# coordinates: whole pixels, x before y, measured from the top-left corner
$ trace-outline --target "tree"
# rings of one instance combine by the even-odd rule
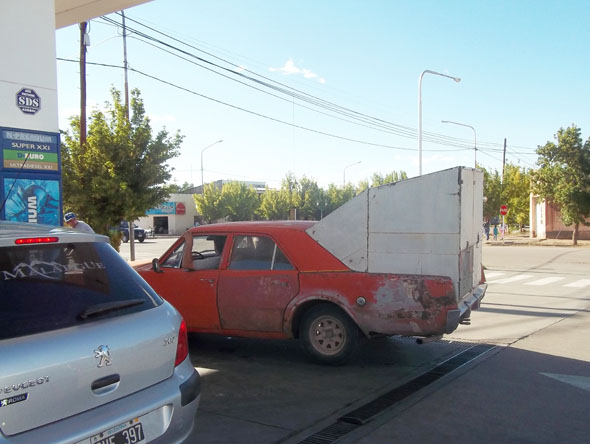
[[[309,220],[319,220],[321,211],[320,208],[320,203],[322,199],[322,191],[319,187],[316,181],[309,179],[304,176],[299,182],[298,192],[299,198],[298,219]]]
[[[291,203],[290,194],[285,190],[271,190],[267,188],[261,199],[261,203],[258,212],[261,217],[268,220],[288,220],[291,206],[290,201]]]
[[[354,197],[357,192],[351,184],[347,184],[344,188],[338,187],[334,184],[330,184],[326,192],[327,202],[324,212],[324,217]]]
[[[489,172],[484,168],[482,168],[484,175],[484,192],[485,200],[483,208],[483,213],[484,219],[493,219],[499,216],[500,208],[504,203],[502,196],[502,179],[500,173],[496,170],[493,172]]]
[[[256,211],[261,204],[255,189],[251,186],[249,186],[242,182],[233,181],[223,185],[221,193],[221,205],[225,212],[225,216],[231,221],[245,221],[252,220]]]
[[[507,222],[509,225],[518,224],[521,231],[523,225],[529,224],[530,202],[530,172],[525,169],[512,164],[506,164],[503,184],[502,189],[502,196],[503,202],[508,206]]]
[[[390,183],[392,183],[407,179],[407,174],[403,171],[400,170],[400,172],[394,171],[385,175],[384,177],[381,173],[374,173],[371,178],[371,186],[374,187]]]
[[[577,246],[579,224],[590,225],[587,220],[590,216],[590,139],[583,143],[580,129],[574,125],[566,129],[560,128],[556,136],[557,144],[549,142],[537,149],[539,169],[532,174],[532,187],[534,192],[547,201],[557,205],[561,213],[562,220],[566,226],[574,226],[572,236],[572,243]]]
[[[175,183],[167,185],[167,190],[169,194],[181,193],[187,190],[195,187],[193,183],[189,183],[185,181],[182,185],[175,184]]]
[[[222,200],[222,190],[218,188],[212,183],[206,184],[203,190],[203,194],[194,194],[193,197],[198,211],[206,223],[213,223],[225,217],[226,213]]]
[[[126,116],[126,107],[121,102],[121,93],[113,88],[111,92],[112,103],[107,103],[107,112],[96,110],[91,114],[86,144],[80,145],[80,120],[78,116],[71,119],[71,132],[65,132],[62,147],[62,172],[64,203],[67,210],[73,210],[90,223],[98,233],[108,234],[110,226],[118,225],[121,220],[134,220],[145,214],[147,210],[161,204],[168,197],[168,191],[164,184],[172,177],[167,161],[177,156],[182,139],[179,133],[172,137],[163,129],[154,138],[139,90],[132,90],[130,120]]]

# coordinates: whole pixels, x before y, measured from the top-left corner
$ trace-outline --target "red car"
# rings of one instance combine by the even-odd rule
[[[310,236],[307,231],[315,223],[304,221],[242,222],[207,225],[192,228],[183,234],[159,260],[155,259],[151,265],[137,266],[137,270],[159,294],[175,306],[185,319],[189,331],[255,338],[299,338],[313,360],[329,364],[341,364],[352,356],[358,348],[361,338],[382,335],[412,335],[429,336],[450,333],[479,301],[483,294],[466,309],[460,309],[452,280],[447,277],[354,272]]]

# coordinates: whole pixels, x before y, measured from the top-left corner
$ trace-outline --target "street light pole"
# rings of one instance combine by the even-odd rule
[[[219,143],[223,142],[223,140],[219,140],[207,146],[201,150],[201,194],[204,194],[204,184],[203,165],[203,154],[205,150]]]
[[[422,83],[423,76],[427,73],[449,78],[453,80],[458,83],[462,79],[430,70],[425,70],[420,74],[419,81],[419,95],[418,102],[419,126],[418,130],[419,150],[419,175],[422,176],[422,99],[421,95]]]
[[[343,174],[343,187],[347,186],[346,185],[346,169],[354,165],[361,163],[363,161],[358,161],[344,167]]]
[[[442,120],[441,123],[446,123],[458,125],[471,128],[473,130],[474,134],[474,168],[477,168],[477,162],[476,158],[477,148],[477,142],[476,131],[474,127],[473,126],[457,122],[452,121]]]

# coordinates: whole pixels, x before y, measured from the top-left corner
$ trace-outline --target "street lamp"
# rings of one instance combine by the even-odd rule
[[[458,125],[471,128],[473,130],[474,134],[474,168],[477,168],[476,154],[477,152],[477,142],[476,131],[474,127],[473,126],[457,122],[451,121],[443,120],[440,122]]]
[[[344,167],[343,174],[343,187],[347,186],[346,185],[346,178],[345,180],[346,174],[346,169],[354,165],[359,164],[363,161],[358,161]]]
[[[201,150],[201,177],[202,181],[201,194],[204,194],[204,187],[203,168],[203,152],[207,149],[219,143],[223,142],[223,140],[219,140],[207,146]]]
[[[422,80],[424,74],[428,73],[444,77],[450,78],[456,82],[460,82],[461,80],[460,78],[451,76],[437,72],[429,70],[424,70],[421,74],[419,78],[419,97],[418,101],[419,115],[419,126],[418,130],[419,150],[419,175],[422,176],[422,100],[421,96]]]

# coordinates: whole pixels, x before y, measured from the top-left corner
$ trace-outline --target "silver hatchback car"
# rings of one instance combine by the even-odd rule
[[[194,443],[196,412],[200,397],[200,379],[189,359],[186,326],[178,312],[160,297],[120,256],[109,244],[107,237],[42,225],[0,222],[0,444],[145,444]]]

